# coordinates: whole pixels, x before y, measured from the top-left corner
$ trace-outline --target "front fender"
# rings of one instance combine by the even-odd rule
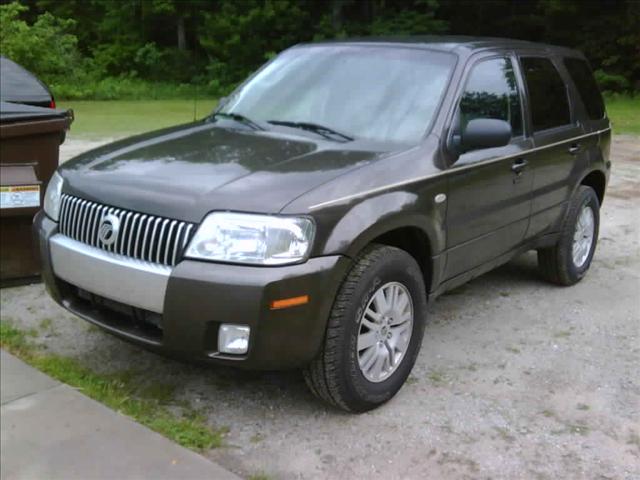
[[[397,191],[376,196],[353,205],[335,225],[328,235],[322,249],[324,255],[329,255],[333,252],[353,257],[378,237],[393,230],[406,227],[414,227],[420,229],[427,237],[430,245],[425,245],[433,255],[438,253],[444,244],[444,209],[433,208],[431,212],[420,209],[420,197],[415,193],[408,191]]]
[[[409,234],[406,240],[411,249],[418,248],[419,252],[412,251],[411,254],[420,254],[416,258],[428,263],[425,267],[428,276],[425,280],[431,290],[437,287],[442,277],[447,256],[443,253],[446,245],[446,203],[436,203],[434,197],[445,190],[442,182],[438,181],[420,186],[414,185],[413,189],[407,189],[385,193],[359,201],[345,209],[337,222],[330,226],[323,222],[324,232],[316,246],[318,254],[323,255],[339,254],[354,258],[367,246],[383,235],[401,229],[411,228],[420,235]],[[394,235],[392,244],[400,246],[405,242]],[[410,232],[402,231],[400,235],[406,235]],[[383,240],[386,244],[390,237]],[[416,242],[424,242],[423,246]]]
[[[394,230],[409,227],[419,229],[418,241],[425,241],[425,253],[431,256],[435,268],[436,258],[442,259],[446,244],[446,201],[442,201],[448,192],[447,177],[436,165],[438,138],[432,137],[420,146],[379,160],[361,169],[352,171],[314,189],[288,204],[281,213],[290,214],[306,213],[313,216],[316,222],[316,236],[311,256],[344,255],[353,258],[378,237]],[[433,271],[434,281],[438,278],[441,261]],[[405,244],[396,237],[391,244]],[[416,248],[414,237],[411,248]],[[435,201],[436,197],[440,199],[440,204]]]

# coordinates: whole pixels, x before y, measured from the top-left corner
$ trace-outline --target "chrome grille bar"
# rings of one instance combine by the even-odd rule
[[[176,257],[177,253],[180,249],[179,239],[180,239],[182,231],[184,228],[184,223],[181,222],[178,227],[178,228],[174,242],[173,252],[172,259],[172,264],[176,264]]]
[[[61,201],[59,229],[61,234],[80,242],[111,252],[161,265],[173,266],[177,264],[194,231],[194,224],[187,222],[130,211],[96,203],[63,193]],[[104,244],[99,237],[99,229],[101,221],[107,214],[113,214],[120,219],[120,228],[115,242],[110,245]]]
[[[167,236],[166,242],[169,243],[171,242],[171,236],[175,226],[178,222],[174,219],[170,224],[169,230]],[[162,263],[166,265],[169,261],[169,248],[165,249],[165,255],[163,260]]]

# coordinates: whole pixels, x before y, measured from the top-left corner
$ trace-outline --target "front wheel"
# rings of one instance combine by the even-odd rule
[[[599,212],[600,206],[598,198],[594,190],[587,186],[580,186],[570,202],[558,243],[552,247],[538,250],[538,262],[541,273],[548,281],[565,286],[572,285],[581,280],[589,269],[596,247],[599,229]]]
[[[393,247],[374,245],[369,247],[357,258],[354,266],[341,286],[330,315],[323,347],[318,355],[304,372],[306,381],[312,392],[325,401],[346,411],[363,412],[383,404],[395,395],[403,385],[414,364],[422,342],[426,317],[426,291],[421,270],[414,258],[404,251]]]

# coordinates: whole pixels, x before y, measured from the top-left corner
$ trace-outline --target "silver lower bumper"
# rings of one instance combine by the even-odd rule
[[[140,261],[102,250],[82,243],[60,234],[55,234],[50,240],[50,248],[53,271],[57,277],[85,290],[112,300],[162,314],[167,284],[171,271],[170,267]]]

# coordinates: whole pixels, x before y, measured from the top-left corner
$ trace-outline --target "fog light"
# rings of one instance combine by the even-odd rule
[[[220,353],[239,354],[247,353],[250,333],[250,327],[245,325],[223,324],[219,326],[218,343],[218,349]]]

